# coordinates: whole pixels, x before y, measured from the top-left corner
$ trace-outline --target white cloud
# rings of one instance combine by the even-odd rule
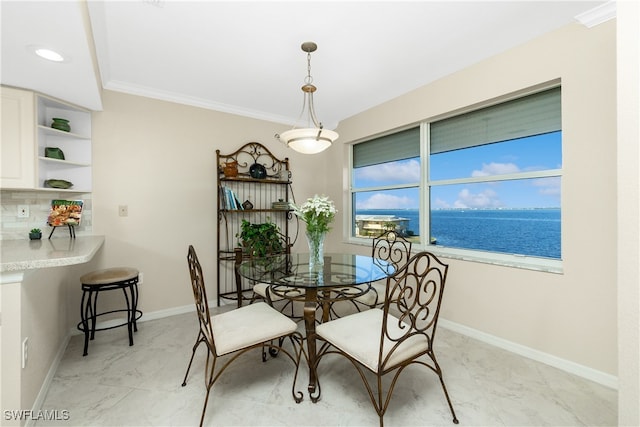
[[[467,189],[463,189],[458,195],[458,199],[454,203],[454,208],[493,208],[502,207],[503,205],[495,191],[491,189],[487,189],[479,193],[473,193]]]
[[[474,170],[471,175],[473,177],[478,177],[496,175],[515,173],[520,171],[519,167],[513,163],[499,163],[493,162],[488,164],[484,162],[481,170]]]
[[[561,192],[561,181],[560,177],[553,177],[549,178],[543,178],[534,180],[532,185],[539,188],[538,193],[542,195],[555,197],[560,196]]]
[[[408,160],[410,161],[400,163],[398,162],[387,163],[360,168],[356,172],[356,178],[361,179],[389,183],[406,183],[419,182],[420,178],[420,165],[418,161],[414,160]]]
[[[441,208],[446,209],[451,207],[451,205],[447,202],[446,201],[439,198],[438,198],[433,202],[433,206],[436,208]]]
[[[383,193],[377,193],[359,203],[356,207],[356,209],[402,209],[415,207],[415,201],[409,197],[401,197]]]

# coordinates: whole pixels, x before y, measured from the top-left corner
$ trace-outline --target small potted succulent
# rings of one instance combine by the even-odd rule
[[[42,235],[41,229],[37,228],[34,228],[30,230],[29,235],[30,240],[37,240],[41,239]]]

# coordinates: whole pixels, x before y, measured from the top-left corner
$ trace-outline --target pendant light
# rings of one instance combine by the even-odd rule
[[[306,128],[295,128],[274,136],[294,150],[306,154],[315,154],[327,149],[338,138],[338,134],[331,130],[323,129],[323,125],[317,119],[315,112],[313,101],[313,93],[318,89],[312,84],[311,69],[311,53],[317,50],[317,44],[313,42],[306,42],[301,45],[301,49],[307,53],[307,75],[305,79],[305,83],[301,88],[304,94],[303,105],[299,120],[306,116]]]

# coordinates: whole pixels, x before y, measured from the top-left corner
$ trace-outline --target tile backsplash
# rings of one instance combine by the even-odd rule
[[[92,206],[91,193],[75,193],[48,191],[2,190],[0,194],[1,202],[1,215],[0,240],[21,239],[28,239],[29,230],[33,228],[40,228],[43,234],[43,238],[47,238],[53,229],[47,225],[47,220],[51,207],[51,201],[56,199],[71,200],[83,200],[82,220],[79,226],[75,227],[75,235],[86,235],[92,233]],[[19,206],[29,206],[29,218],[18,218]],[[65,237],[69,235],[67,228],[62,228],[54,233],[53,237]]]

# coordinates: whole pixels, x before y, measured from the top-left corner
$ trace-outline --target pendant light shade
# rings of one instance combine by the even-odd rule
[[[307,52],[307,57],[308,73],[302,88],[304,95],[302,111],[299,120],[306,116],[306,123],[307,127],[296,127],[275,136],[293,150],[306,154],[316,154],[328,148],[339,136],[335,131],[324,129],[321,123],[316,118],[313,100],[313,94],[317,89],[312,83],[310,59],[311,53],[317,49],[317,45],[313,42],[304,42],[301,47],[304,52]]]
[[[338,138],[338,134],[336,132],[319,128],[294,128],[279,135],[280,139],[284,142],[291,148],[301,153],[308,154],[315,154],[320,152],[331,146],[332,142]]]

